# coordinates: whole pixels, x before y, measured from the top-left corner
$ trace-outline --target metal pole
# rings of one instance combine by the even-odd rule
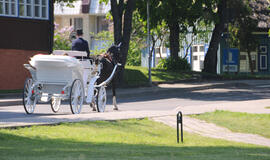
[[[183,117],[182,112],[180,112],[181,116],[181,141],[183,144]]]
[[[183,120],[182,113],[180,110],[177,115],[177,143],[179,143],[179,123],[181,123],[181,141],[183,144]]]
[[[149,9],[149,0],[147,0],[147,41],[148,57],[148,70],[149,84],[152,85],[151,73],[151,69],[152,55],[150,52],[150,32],[149,17],[150,16]]]
[[[179,115],[177,113],[177,143],[179,143],[179,116],[178,118]]]

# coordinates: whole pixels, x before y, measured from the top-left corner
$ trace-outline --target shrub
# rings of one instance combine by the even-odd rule
[[[59,29],[58,30],[58,26],[59,25],[55,24],[54,42],[54,50],[71,50],[71,43],[72,43],[70,39],[70,35],[73,30],[73,29],[72,25],[71,27],[66,27]]]
[[[157,67],[158,69],[162,69],[174,71],[190,71],[191,68],[186,59],[184,59],[179,57],[176,59],[171,58],[165,59],[161,59],[158,64]]]
[[[94,38],[95,41],[96,39],[96,42],[100,42],[100,45],[94,46],[96,47],[92,50],[90,50],[91,54],[93,54],[97,55],[106,53],[107,49],[112,45],[114,40],[113,35],[111,32],[107,31],[103,31],[96,34],[92,33],[89,34]]]
[[[141,48],[139,47],[138,46],[136,42],[134,41],[130,41],[130,44],[128,52],[126,64],[130,66],[140,66],[141,64]]]

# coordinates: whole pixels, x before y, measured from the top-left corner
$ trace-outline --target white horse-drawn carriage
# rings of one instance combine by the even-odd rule
[[[113,71],[108,79],[101,83],[97,85],[96,81],[99,77],[102,67],[102,63],[95,63],[93,60],[86,58],[86,53],[77,51],[54,51],[53,55],[36,55],[32,57],[28,64],[24,64],[25,68],[28,69],[31,74],[32,78],[27,78],[24,85],[23,98],[23,102],[24,108],[27,114],[30,114],[34,112],[36,105],[39,101],[44,102],[50,102],[53,113],[59,110],[62,100],[68,100],[72,113],[76,114],[80,113],[84,102],[89,104],[96,105],[99,112],[104,112],[106,104],[106,90],[105,88],[108,83],[113,77],[117,68],[117,65],[115,65]]]

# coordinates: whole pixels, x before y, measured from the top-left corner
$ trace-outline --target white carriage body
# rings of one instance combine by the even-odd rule
[[[35,67],[37,72],[36,75],[37,81],[47,83],[45,82],[65,83],[72,83],[74,79],[81,79],[83,74],[83,65],[76,59],[72,57],[66,56],[45,55],[37,55],[32,58],[31,59],[30,64],[34,67]]]
[[[51,100],[51,106],[54,112],[57,112],[62,101],[60,100],[69,99],[72,112],[75,114],[80,113],[84,99],[87,104],[97,104],[98,110],[104,112],[105,107],[106,103],[106,92],[105,88],[107,84],[111,81],[115,72],[117,68],[116,64],[113,71],[108,79],[101,83],[97,85],[96,82],[99,77],[102,67],[101,63],[96,64],[90,59],[86,57],[88,53],[79,51],[70,51],[56,50],[50,55],[36,55],[32,57],[28,64],[24,64],[25,68],[28,69],[32,76],[32,78],[26,80],[24,89],[23,100],[23,104],[26,111],[29,114],[33,113],[36,105],[37,101],[41,100],[42,101],[47,102]],[[97,95],[100,103],[96,103],[98,100]]]
[[[54,94],[61,94],[61,92],[65,87],[66,86],[70,86],[75,79],[78,79],[83,80],[83,65],[76,59],[72,57],[67,56],[45,55],[37,55],[33,57],[32,57],[30,62],[29,62],[36,70],[36,75],[35,80],[37,84],[41,84],[43,85],[42,90],[43,93]]]

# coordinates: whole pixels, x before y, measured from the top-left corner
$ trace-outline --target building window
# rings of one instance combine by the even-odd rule
[[[20,1],[14,0],[0,0],[0,15],[7,16],[15,16],[23,18],[43,19],[48,19],[48,9],[49,3],[48,5],[48,0],[18,0]],[[17,4],[18,2],[19,4],[19,5]]]
[[[109,23],[105,16],[98,16],[97,19],[97,33],[98,33],[102,31],[108,31],[109,27]]]
[[[262,70],[266,70],[267,68],[267,55],[260,55],[260,69]]]
[[[240,55],[240,60],[246,60],[246,55]]]
[[[160,48],[155,48],[155,53],[160,53]]]
[[[198,52],[198,46],[193,46],[192,49],[193,54],[194,52]]]
[[[266,45],[263,45],[259,46],[259,53],[267,53],[267,46]]]
[[[40,19],[46,18],[48,17],[47,10],[48,10],[47,6],[48,6],[47,2],[48,4],[47,0],[33,0],[33,11],[34,9],[33,14],[34,12],[33,17],[36,18],[42,18]]]
[[[0,15],[12,16],[16,16],[17,14],[17,1],[15,0],[0,0]]]
[[[204,46],[200,46],[200,50],[199,48],[200,52],[204,52]]]
[[[74,18],[74,30],[81,29],[83,29],[83,19],[81,18]]]

